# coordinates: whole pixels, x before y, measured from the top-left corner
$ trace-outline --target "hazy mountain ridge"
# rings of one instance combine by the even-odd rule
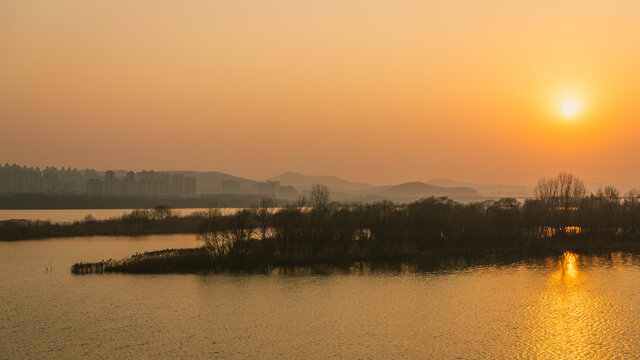
[[[420,182],[408,182],[403,184],[380,186],[365,191],[362,193],[373,195],[381,195],[392,200],[403,201],[411,201],[426,197],[437,196],[435,197],[444,196],[463,201],[475,199],[476,201],[482,197],[475,189],[468,187],[444,187],[432,185]]]
[[[330,191],[350,193],[353,192],[360,192],[367,189],[373,188],[376,186],[370,184],[358,182],[353,182],[334,176],[315,176],[302,174],[294,172],[285,172],[283,174],[269,178],[268,180],[275,181],[279,181],[281,185],[288,186],[293,186],[299,190],[310,190],[313,184],[323,184],[329,187]]]
[[[532,196],[534,192],[532,187],[521,185],[493,184],[483,184],[459,181],[446,178],[435,178],[425,182],[427,184],[444,187],[469,187],[477,190],[479,193],[488,197],[527,197]]]
[[[426,182],[415,181],[398,184],[378,186],[361,182],[352,182],[336,176],[325,175],[315,176],[290,171],[266,179],[270,181],[279,181],[281,186],[292,186],[301,194],[308,193],[314,184],[326,184],[336,200],[376,201],[385,199],[396,201],[412,201],[431,196],[445,196],[460,201],[479,201],[485,198],[500,197],[520,197],[531,196],[533,189],[518,185],[503,185],[499,184],[491,185],[471,183],[442,178],[430,180]],[[260,181],[239,177],[216,171],[203,172],[174,170],[172,171],[158,171],[162,173],[177,174],[196,177],[198,194],[216,194],[222,192],[222,182],[229,180],[238,181],[243,192],[252,193]]]
[[[267,181],[277,181],[282,186],[292,186],[295,190],[281,188],[282,191],[287,191],[286,199],[290,201],[298,196],[308,196],[313,184],[327,184],[333,200],[344,201],[368,202],[386,200],[391,200],[401,202],[412,201],[422,198],[434,196],[444,196],[456,200],[464,202],[507,197],[523,198],[532,196],[534,192],[532,187],[517,185],[493,184],[483,184],[459,181],[446,178],[435,178],[426,182],[414,181],[380,186],[362,182],[354,182],[335,176],[325,175],[315,176],[289,171],[262,181],[240,177],[217,171],[163,170],[147,170],[151,172],[169,174],[180,174],[196,178],[196,195],[215,195],[224,193],[223,184],[226,180],[236,182],[237,195],[259,195],[260,183]],[[130,170],[118,169],[114,171],[117,177],[125,177]],[[602,184],[589,182],[585,182],[590,191],[597,189]],[[104,177],[105,171],[93,171],[98,178]],[[619,190],[624,193],[628,187],[624,187]],[[280,196],[275,189],[276,198]]]

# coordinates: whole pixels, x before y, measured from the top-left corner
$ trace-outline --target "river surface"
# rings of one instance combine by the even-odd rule
[[[18,219],[35,220],[48,220],[52,222],[71,222],[84,219],[88,215],[92,215],[95,219],[102,220],[116,217],[120,217],[124,214],[129,213],[134,209],[14,209],[0,209],[0,220]],[[194,212],[206,211],[209,209],[203,208],[185,208],[183,209],[171,209],[175,214],[183,216],[188,215]],[[232,214],[241,209],[239,208],[220,208],[221,214]]]
[[[529,358],[555,359],[604,358],[640,358],[640,257],[622,253],[599,256],[582,256],[574,254],[506,265],[459,267],[433,272],[411,271],[407,266],[378,271],[356,270],[315,274],[311,272],[288,274],[130,275],[116,274],[72,275],[69,270],[73,263],[121,257],[142,251],[196,245],[193,234],[143,237],[98,237],[0,243],[0,358],[68,359],[73,358],[159,358],[284,359],[332,358],[385,359],[398,358],[462,359]]]

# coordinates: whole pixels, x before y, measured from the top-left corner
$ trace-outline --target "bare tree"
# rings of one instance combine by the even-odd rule
[[[572,174],[562,173],[553,178],[544,178],[539,181],[535,188],[536,198],[548,206],[565,208],[565,210],[572,206],[577,206],[580,200],[586,196],[586,188],[582,180]]]
[[[227,217],[216,215],[213,211],[211,217],[207,219],[207,223],[203,227],[198,235],[198,239],[202,241],[213,256],[218,258],[230,256],[236,259],[240,258],[246,254],[254,229],[254,225],[251,221],[252,213],[246,210],[242,210],[234,215]]]
[[[607,186],[599,188],[596,193],[596,197],[607,202],[614,203],[619,203],[620,201],[620,193],[615,187],[607,185]]]
[[[640,189],[634,188],[632,188],[626,193],[625,198],[625,204],[632,205],[636,205],[640,204]]]
[[[319,184],[315,184],[312,186],[311,197],[311,204],[314,209],[325,209],[329,202],[329,188],[325,185]]]
[[[301,210],[305,208],[308,204],[308,202],[305,196],[304,195],[300,195],[297,200],[293,203],[293,207]]]
[[[261,240],[265,241],[267,237],[268,229],[268,223],[269,217],[272,213],[275,206],[275,201],[271,199],[267,198],[263,198],[261,201],[256,213],[257,213],[259,231],[260,233],[259,235]]]

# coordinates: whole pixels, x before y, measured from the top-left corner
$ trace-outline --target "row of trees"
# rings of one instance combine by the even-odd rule
[[[607,186],[601,187],[594,193],[588,196],[588,193],[583,181],[572,174],[562,173],[557,176],[552,178],[544,178],[539,181],[535,188],[536,199],[551,207],[559,207],[564,208],[577,207],[581,205],[586,198],[597,201],[612,203],[620,203],[621,201],[632,204],[637,204],[640,199],[640,190],[636,188],[630,189],[625,196],[621,197],[620,193],[614,186]]]
[[[614,188],[605,188],[588,196],[582,180],[568,174],[561,174],[555,178],[541,180],[536,188],[536,198],[521,203],[511,198],[467,204],[461,204],[445,198],[430,198],[407,204],[396,204],[388,201],[370,204],[356,204],[350,205],[330,203],[327,187],[314,186],[311,198],[276,211],[270,201],[264,201],[259,208],[242,211],[232,216],[221,216],[215,209],[211,210],[200,228],[199,237],[216,260],[231,266],[243,267],[248,263],[297,263],[307,261],[330,261],[356,259],[370,260],[421,255],[475,253],[482,251],[531,251],[558,248],[570,244],[577,246],[608,246],[615,242],[635,242],[640,234],[640,204],[637,197],[622,200]]]
[[[637,233],[640,220],[638,216],[638,210],[640,203],[640,192],[637,188],[629,190],[625,196],[621,196],[619,191],[611,186],[601,187],[592,194],[588,194],[583,181],[571,174],[563,173],[554,178],[546,178],[539,181],[535,189],[536,199],[525,202],[523,209],[523,219],[525,224],[530,225],[538,224],[553,228],[554,233],[567,228],[579,228],[585,234],[603,234],[610,233],[632,235]]]
[[[118,217],[99,220],[89,214],[82,220],[60,223],[47,220],[30,220],[14,219],[0,221],[0,241],[14,241],[18,240],[60,237],[87,236],[101,235],[112,236],[132,236],[158,234],[195,233],[204,219],[203,215],[193,214],[186,216],[179,216],[167,206],[157,206],[152,209],[137,209]]]

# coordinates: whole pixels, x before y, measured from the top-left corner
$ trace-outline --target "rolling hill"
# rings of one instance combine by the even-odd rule
[[[330,191],[334,192],[353,193],[358,193],[364,190],[375,187],[373,185],[364,183],[352,182],[333,176],[314,176],[301,174],[293,172],[287,172],[280,175],[267,179],[273,181],[279,181],[281,185],[288,186],[292,186],[301,191],[305,191],[310,190],[313,184],[323,184],[328,186]]]

